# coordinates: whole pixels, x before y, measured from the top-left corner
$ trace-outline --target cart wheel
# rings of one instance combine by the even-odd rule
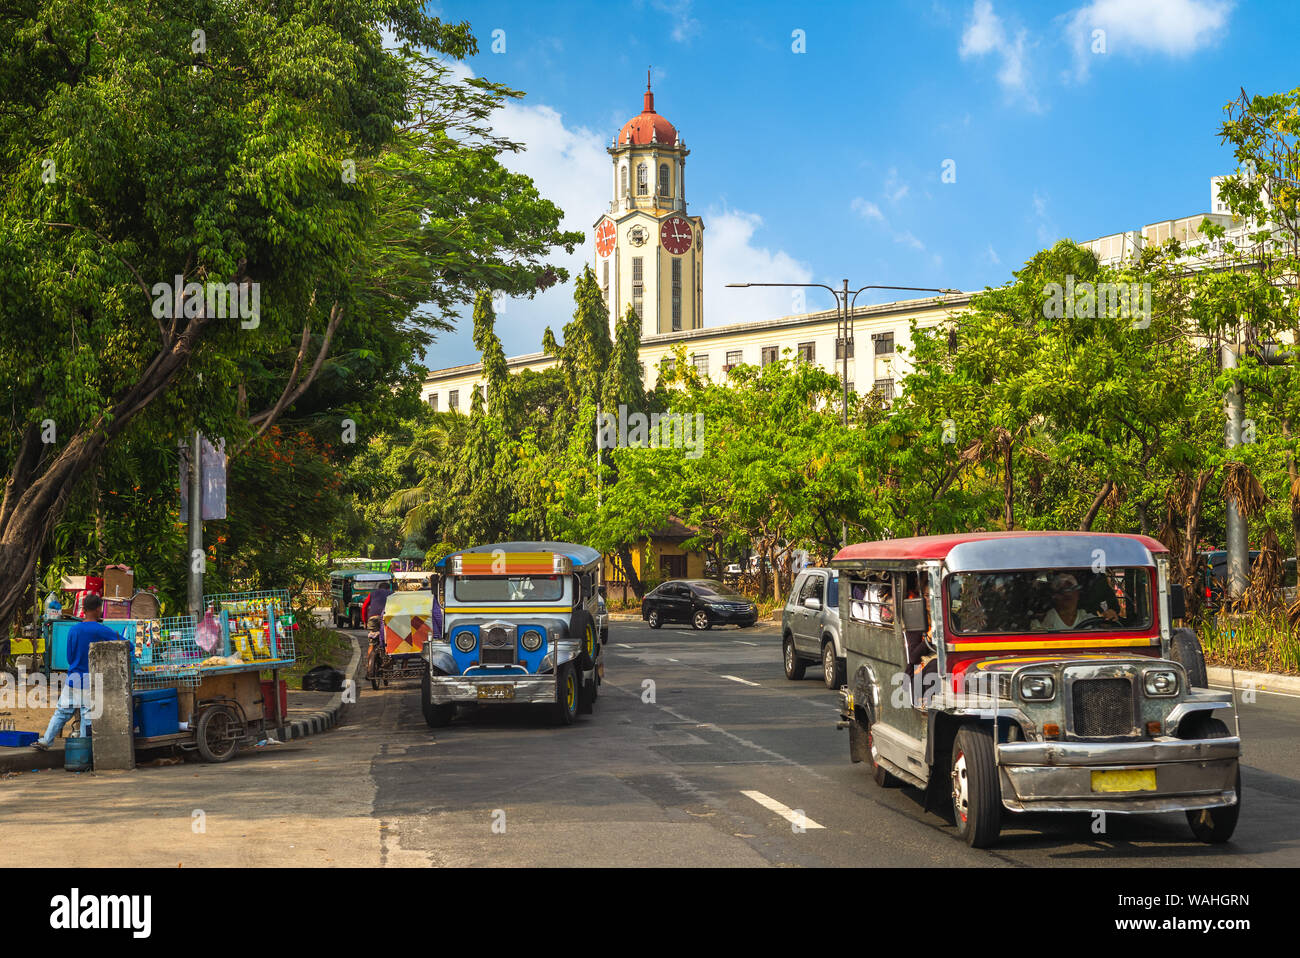
[[[196,747],[205,761],[212,763],[228,762],[239,750],[239,740],[242,736],[242,728],[231,712],[224,707],[216,706],[204,711],[197,722],[196,731]]]

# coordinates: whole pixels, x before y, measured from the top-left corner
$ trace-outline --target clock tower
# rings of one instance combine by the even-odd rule
[[[612,199],[608,211],[595,222],[596,253],[595,270],[614,324],[632,307],[640,317],[642,337],[702,327],[702,259],[703,225],[701,217],[688,215],[684,186],[684,166],[688,151],[673,124],[655,112],[648,72],[643,111],[624,124],[608,150],[612,159]]]

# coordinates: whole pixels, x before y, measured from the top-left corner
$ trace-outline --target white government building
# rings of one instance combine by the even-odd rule
[[[687,150],[678,130],[654,109],[654,97],[647,82],[642,112],[626,122],[608,148],[612,160],[611,203],[593,225],[596,242],[594,270],[610,310],[611,326],[631,305],[643,322],[640,355],[647,389],[656,383],[661,361],[681,344],[699,372],[717,382],[738,364],[766,365],[788,353],[842,376],[844,367],[837,340],[837,313],[834,309],[706,328],[702,319],[704,220],[688,214],[684,181]],[[892,399],[896,383],[909,371],[906,356],[912,322],[923,328],[938,325],[968,304],[973,292],[854,307],[847,373],[850,388],[862,394],[873,389]],[[1197,231],[1203,219],[1225,226],[1239,244],[1250,225],[1229,214],[1217,191],[1222,177],[1211,178],[1211,212],[1160,222],[1082,243],[1109,266],[1134,256],[1144,247],[1176,238],[1185,244],[1206,241]],[[473,389],[485,390],[481,362],[435,370],[423,381],[422,398],[435,410],[469,412]],[[539,352],[507,359],[510,372],[555,366],[554,358]],[[1221,249],[1217,241],[1211,245],[1210,257]],[[864,339],[864,350],[854,348],[857,338]]]

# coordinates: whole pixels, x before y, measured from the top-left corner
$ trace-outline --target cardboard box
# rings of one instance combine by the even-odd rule
[[[105,567],[103,580],[104,590],[101,594],[107,599],[131,599],[135,592],[133,571],[126,565],[110,565]]]
[[[103,598],[103,619],[132,619],[132,599],[121,599]]]
[[[88,589],[87,576],[70,576],[64,575],[61,578],[60,590],[65,591],[80,592]]]

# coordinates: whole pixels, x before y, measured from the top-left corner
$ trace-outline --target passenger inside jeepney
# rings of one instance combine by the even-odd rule
[[[906,595],[908,599],[922,598],[924,602],[926,626],[924,630],[905,630],[907,661],[905,671],[909,677],[913,704],[920,704],[933,689],[933,683],[925,681],[937,668],[937,661],[933,638],[933,626],[930,613],[930,601],[931,597],[929,573],[908,573],[906,583]]]
[[[535,591],[535,587],[530,577],[523,577],[509,579],[510,601],[521,601],[528,598],[529,594]]]

